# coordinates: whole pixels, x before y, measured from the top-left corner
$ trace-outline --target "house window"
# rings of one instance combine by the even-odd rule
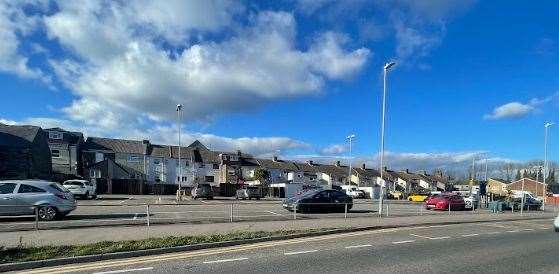
[[[52,158],[60,158],[60,150],[51,150],[51,154]]]
[[[205,176],[205,181],[208,182],[214,182],[214,176]]]
[[[213,164],[213,169],[219,169],[219,164]]]
[[[140,160],[140,159],[139,155],[129,155],[128,158],[128,162],[139,162]]]
[[[92,169],[90,171],[90,178],[95,178],[95,171],[96,170]]]
[[[182,179],[183,182],[186,182],[187,181],[187,177],[185,176],[183,176]]]
[[[237,173],[233,170],[229,170],[228,173],[230,175],[234,175]]]
[[[51,139],[62,140],[63,138],[63,133],[59,132],[57,132],[51,131],[53,132],[49,132],[49,139]]]
[[[230,161],[238,161],[239,160],[238,156],[230,156]]]

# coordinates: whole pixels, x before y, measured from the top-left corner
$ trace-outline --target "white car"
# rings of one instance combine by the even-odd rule
[[[365,198],[365,192],[356,188],[353,188],[346,190],[346,194],[352,197],[353,198]]]
[[[63,186],[69,190],[73,195],[77,197],[81,197],[87,199],[96,199],[97,195],[96,190],[96,184],[88,181],[86,180],[68,180],[63,183]]]
[[[559,217],[558,215],[554,221],[554,228],[556,232],[559,232]]]

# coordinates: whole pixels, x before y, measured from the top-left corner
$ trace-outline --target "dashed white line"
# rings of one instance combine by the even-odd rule
[[[432,239],[432,238],[425,236],[414,234],[410,234],[410,236],[412,236],[425,239]]]
[[[412,243],[416,241],[417,240],[403,240],[405,241],[400,241],[392,242],[392,244],[397,244]]]
[[[248,260],[248,258],[244,257],[240,258],[237,258],[227,259],[211,261],[205,261],[202,263],[206,264],[210,264],[219,263],[228,262],[239,261]]]
[[[373,245],[369,244],[365,244],[363,245],[347,246],[346,245],[345,249],[349,249],[360,248],[370,247]]]
[[[438,237],[430,238],[430,240],[437,240],[448,239],[452,238],[449,236],[446,236],[442,237]]]
[[[153,270],[153,267],[144,267],[146,268],[128,269],[116,270],[112,271],[100,272],[96,272],[93,274],[105,274],[122,273],[133,272],[140,271],[144,271]]]
[[[268,212],[275,215],[281,215],[281,214],[273,212],[274,211],[266,211]]]
[[[317,250],[305,250],[307,251],[303,251],[287,252],[283,254],[287,256],[294,255],[310,253],[313,253],[319,251]]]
[[[525,231],[534,231],[534,229],[529,228],[527,229],[522,229]]]
[[[509,233],[515,233],[520,231],[518,230],[510,230],[505,232]]]
[[[475,233],[473,234],[467,234],[461,236],[463,237],[471,237],[480,235],[476,233]]]
[[[492,232],[486,233],[490,235],[498,234],[502,233],[499,231],[496,231]]]

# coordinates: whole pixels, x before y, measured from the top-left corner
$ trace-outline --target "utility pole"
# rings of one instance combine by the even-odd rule
[[[182,200],[182,187],[181,189],[182,181],[182,175],[181,154],[181,126],[182,106],[183,105],[179,104],[176,106],[177,116],[178,136],[178,193],[177,197],[179,201]]]
[[[544,185],[542,209],[545,211],[545,202],[547,189],[546,180],[546,176],[548,169],[547,157],[548,129],[550,126],[554,125],[554,123],[547,122],[544,126],[545,130],[544,143],[544,166],[543,183]],[[536,196],[537,198],[537,194],[536,192]]]
[[[387,78],[387,74],[388,70],[396,64],[395,62],[389,62],[384,65],[383,70],[383,88],[382,111],[381,135],[380,170],[379,168],[380,174],[381,184],[380,188],[379,207],[379,216],[382,216],[382,212],[384,195],[384,187],[386,184],[383,174],[384,157],[385,133],[385,125],[386,103],[386,94]]]
[[[349,185],[351,185],[352,171],[352,140],[357,136],[354,134],[352,134],[346,137],[349,141],[349,160],[348,158],[349,164],[349,171],[347,183]]]

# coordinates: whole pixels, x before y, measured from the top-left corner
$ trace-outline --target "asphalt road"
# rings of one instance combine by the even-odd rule
[[[37,269],[28,273],[122,273],[126,272],[153,273],[403,273],[559,273],[559,234],[552,231],[552,220],[520,221],[454,225],[391,229],[332,235],[206,250],[101,262],[41,269]]]
[[[97,200],[79,200],[77,209],[60,221],[42,222],[38,225],[42,229],[112,225],[145,225],[147,221],[148,211],[146,204],[150,204],[149,211],[150,223],[188,223],[192,224],[230,222],[232,208],[234,221],[261,221],[284,220],[295,218],[294,214],[282,208],[281,200],[264,199],[259,201],[237,200],[229,198],[217,198],[213,200],[189,200],[178,203],[170,196],[103,196]],[[303,219],[344,218],[378,216],[378,202],[370,200],[354,200],[354,206],[347,214],[341,213],[317,214],[297,214],[296,218]],[[434,211],[427,211],[422,207],[422,203],[413,203],[406,201],[398,201],[388,200],[386,204],[389,216],[414,216],[428,214],[448,214],[448,212]],[[34,217],[0,217],[0,231],[34,230]],[[454,214],[473,214],[469,211],[452,212],[451,213]],[[480,210],[478,214],[488,214],[489,210]]]

